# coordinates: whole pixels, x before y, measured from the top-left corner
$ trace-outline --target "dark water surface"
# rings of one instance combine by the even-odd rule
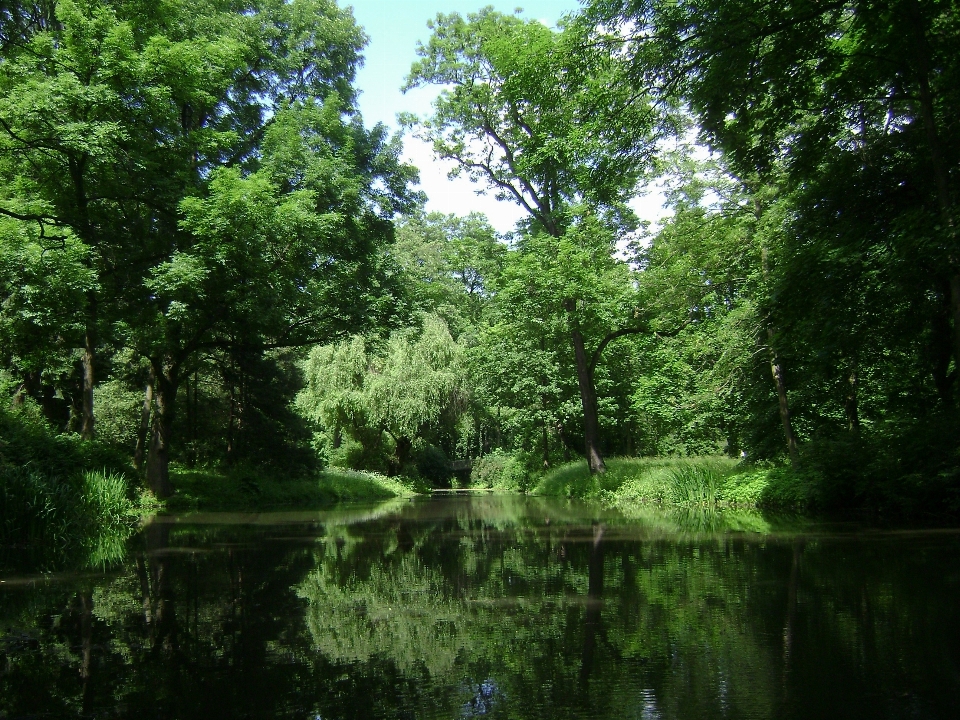
[[[518,497],[477,496],[423,499],[310,513],[170,516],[156,520],[132,541],[126,559],[117,567],[42,576],[0,577],[0,717],[323,718],[940,718],[960,718],[960,532],[869,530],[853,525],[767,520],[758,515],[644,512],[632,517],[592,506]]]

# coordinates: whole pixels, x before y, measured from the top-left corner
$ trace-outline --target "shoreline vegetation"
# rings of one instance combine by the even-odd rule
[[[810,458],[801,471],[772,463],[753,465],[724,456],[609,458],[605,474],[592,473],[583,458],[540,472],[530,472],[520,457],[498,450],[474,460],[469,479],[449,476],[439,483],[416,473],[395,475],[333,467],[299,473],[242,465],[229,468],[170,468],[176,494],[158,501],[145,487],[141,477],[116,448],[53,431],[40,414],[29,406],[19,411],[0,410],[0,566],[5,568],[102,567],[122,559],[127,540],[147,517],[160,512],[305,510],[327,508],[343,503],[409,498],[449,486],[460,490],[525,494],[591,501],[635,516],[654,508],[703,511],[772,510],[812,515],[864,511],[908,519],[955,520],[956,514],[948,493],[910,494],[911,487],[933,488],[936,482],[912,483],[910,474],[887,482],[886,495],[855,495],[856,487],[843,488],[842,467],[829,453],[821,456],[819,469]]]

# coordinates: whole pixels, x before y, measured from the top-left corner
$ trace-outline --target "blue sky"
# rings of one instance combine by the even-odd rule
[[[367,126],[382,122],[396,128],[396,114],[403,111],[424,115],[430,113],[430,103],[437,93],[435,88],[421,88],[402,94],[400,89],[412,63],[416,60],[416,41],[426,41],[431,33],[426,23],[440,13],[458,12],[465,15],[490,4],[503,13],[512,13],[518,7],[523,8],[522,17],[539,20],[553,27],[563,15],[576,12],[580,6],[577,0],[536,0],[504,2],[478,0],[469,2],[433,0],[340,0],[340,4],[352,6],[354,16],[370,39],[364,52],[365,63],[358,73],[356,85],[361,91],[359,105]],[[499,232],[511,231],[523,212],[513,204],[476,194],[479,187],[465,179],[449,180],[446,176],[450,166],[434,159],[430,148],[408,135],[405,139],[405,158],[420,168],[421,188],[428,196],[427,210],[464,215],[471,211],[484,212]],[[651,209],[638,212],[652,219],[657,203],[645,203]]]
[[[492,5],[501,12],[512,13],[516,7],[523,7],[523,17],[541,20],[553,27],[563,14],[576,11],[579,7],[577,0],[532,0],[528,2],[495,2],[479,0],[475,2],[424,0],[355,0],[342,3],[352,7],[354,16],[371,40],[365,51],[365,65],[358,74],[358,85],[363,92],[361,99],[361,109],[368,124],[383,122],[394,125],[396,113],[402,111],[429,112],[429,103],[435,93],[429,89],[412,91],[405,96],[399,91],[404,79],[416,57],[416,41],[426,41],[431,33],[426,24],[440,12],[448,13],[454,11],[464,14],[474,12],[487,5]]]

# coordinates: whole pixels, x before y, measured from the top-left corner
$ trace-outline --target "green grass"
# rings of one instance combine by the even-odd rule
[[[371,501],[416,495],[412,481],[389,477],[375,473],[333,468],[322,471],[314,477],[302,478],[281,477],[251,468],[239,468],[228,471],[171,468],[171,478],[176,493],[164,503],[168,510],[261,510],[291,508],[317,508],[350,501]]]
[[[130,484],[123,474],[107,471],[88,471],[61,477],[48,475],[31,467],[0,466],[0,568],[46,570],[64,566],[99,567],[115,563],[123,557],[126,542],[145,508],[141,499],[135,498]]]
[[[544,475],[533,490],[533,494],[599,500],[616,505],[639,505],[651,503],[681,507],[774,507],[804,509],[815,504],[814,489],[810,482],[784,468],[743,468],[733,459],[720,456],[685,458],[614,458],[607,460],[607,473],[591,476],[585,462],[581,461],[566,464]]]

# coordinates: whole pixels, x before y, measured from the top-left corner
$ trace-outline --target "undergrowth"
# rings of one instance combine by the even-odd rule
[[[607,461],[607,473],[591,475],[584,461],[566,464],[544,475],[534,489],[536,494],[600,500],[610,504],[657,504],[686,507],[774,507],[807,510],[816,504],[815,488],[808,478],[777,467],[761,468],[740,466],[736,460],[719,456],[685,458],[613,458]]]
[[[290,508],[315,508],[342,502],[380,500],[414,495],[420,488],[415,487],[413,481],[385,476],[377,473],[333,468],[322,471],[311,477],[285,477],[252,467],[239,467],[226,470],[172,468],[172,481],[177,493],[166,501],[166,508],[172,510],[260,510]]]
[[[52,431],[34,407],[28,405],[19,411],[0,408],[0,568],[42,570],[66,565],[101,566],[113,563],[122,558],[124,545],[145,506],[145,499],[128,479],[133,476],[120,454],[97,442],[82,442],[76,435],[60,434]]]

